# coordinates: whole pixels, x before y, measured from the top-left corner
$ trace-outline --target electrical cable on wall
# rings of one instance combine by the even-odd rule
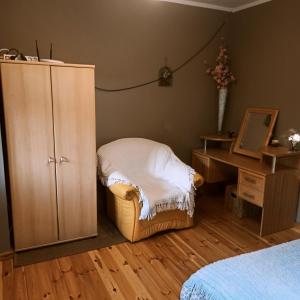
[[[194,59],[206,49],[216,37],[225,25],[227,23],[224,21],[217,29],[213,35],[208,40],[198,51],[177,67],[173,70],[171,70],[166,66],[162,68],[161,68],[160,72],[159,77],[149,81],[142,83],[122,88],[110,89],[105,88],[98,86],[94,87],[98,90],[105,92],[117,92],[129,90],[138,88],[142,87],[158,82],[160,86],[164,86],[168,85],[168,79],[172,79],[172,75],[179,71]]]

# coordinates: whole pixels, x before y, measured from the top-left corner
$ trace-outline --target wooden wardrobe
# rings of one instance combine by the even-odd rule
[[[4,111],[12,209],[15,250],[17,251],[97,235],[96,167],[94,66],[84,65],[52,64],[33,62],[20,62],[0,61],[2,92]]]

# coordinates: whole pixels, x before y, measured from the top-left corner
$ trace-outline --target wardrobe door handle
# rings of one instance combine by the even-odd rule
[[[56,161],[55,157],[50,156],[48,159],[48,164],[55,163],[56,163]]]
[[[68,158],[63,156],[61,156],[59,162],[62,163],[66,162],[70,162]]]

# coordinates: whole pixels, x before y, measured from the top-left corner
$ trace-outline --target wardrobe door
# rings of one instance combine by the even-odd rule
[[[95,102],[94,69],[90,68],[53,66],[51,68],[53,98],[54,120],[55,146],[56,158],[58,159],[57,170],[57,182],[59,233],[59,240],[68,240],[97,235],[97,229],[96,178],[96,155],[95,132]]]
[[[53,131],[50,66],[14,63],[1,63],[1,76],[5,118],[6,135],[8,155],[10,184],[12,203],[14,237],[16,250],[25,249],[58,241],[55,170]]]

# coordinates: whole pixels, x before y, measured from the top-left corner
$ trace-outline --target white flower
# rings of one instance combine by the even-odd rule
[[[296,133],[288,137],[288,140],[292,142],[299,143],[300,141],[300,134]]]

